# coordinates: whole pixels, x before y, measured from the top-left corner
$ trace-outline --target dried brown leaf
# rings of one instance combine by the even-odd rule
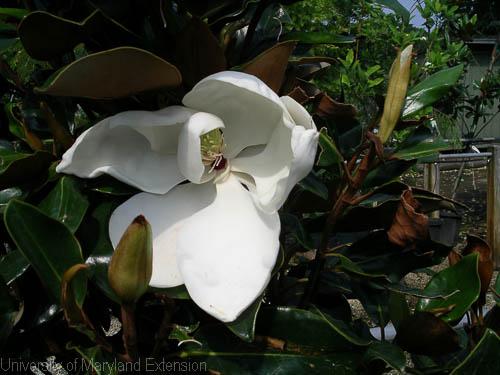
[[[402,193],[400,202],[391,226],[387,233],[390,241],[395,244],[402,247],[413,247],[416,241],[427,239],[429,235],[428,226],[428,217],[421,213],[417,212],[419,205],[418,201],[413,196],[410,188]]]

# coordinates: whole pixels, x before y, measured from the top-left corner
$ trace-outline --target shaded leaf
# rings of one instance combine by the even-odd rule
[[[295,344],[311,348],[323,350],[345,350],[353,346],[364,346],[369,345],[370,341],[358,336],[346,323],[331,317],[316,308],[310,311],[287,307],[280,307],[272,308],[266,307],[261,309],[257,321],[257,328],[256,333],[260,335],[265,335],[285,341],[291,347]]]
[[[390,319],[394,326],[397,331],[401,323],[410,317],[410,309],[408,303],[404,294],[397,293],[392,291],[389,295],[389,315]]]
[[[175,62],[181,71],[184,82],[189,86],[193,86],[202,79],[214,73],[226,70],[227,66],[226,59],[222,48],[207,24],[197,17],[193,17],[188,23],[186,27],[176,36]]]
[[[400,372],[404,371],[406,364],[406,358],[404,353],[402,349],[395,345],[391,344],[387,342],[373,342],[365,353],[363,360],[370,365],[372,361],[381,360],[390,367]]]
[[[132,47],[119,47],[113,49],[91,54],[81,58],[62,68],[46,81],[42,87],[35,88],[36,93],[58,96],[65,96],[84,97],[96,99],[109,99],[129,96],[140,92],[168,87],[175,87],[181,84],[181,76],[177,68],[159,57],[147,51]]]
[[[444,300],[423,298],[419,300],[416,306],[416,311],[451,310],[440,317],[447,322],[455,322],[460,320],[465,313],[476,300],[479,296],[481,286],[478,271],[478,266],[479,254],[471,254],[466,256],[456,264],[437,273],[429,282],[424,290],[429,291],[434,290],[443,293],[450,293],[455,290],[459,290],[459,292],[452,295],[448,298]]]
[[[0,278],[0,349],[3,349],[4,344],[11,333],[13,328],[15,324],[18,313],[18,305],[12,296],[11,296],[8,288]]]
[[[84,263],[79,243],[66,226],[58,221],[51,218],[35,207],[27,203],[13,200],[8,205],[5,211],[4,220],[8,232],[18,248],[37,273],[42,283],[56,302],[60,300],[60,295],[62,276],[66,270],[75,264]],[[75,284],[75,292],[79,300],[86,294],[85,282]]]
[[[32,12],[23,19],[19,25],[18,32],[23,46],[29,55],[38,60],[48,60],[57,58],[66,53],[71,52],[78,44],[83,43],[93,48],[96,44],[102,49],[107,49],[123,45],[138,45],[139,37],[114,20],[111,19],[100,10],[96,10],[82,21],[78,22],[60,17],[56,15],[43,11],[38,11]],[[40,34],[40,30],[45,31]]]
[[[52,154],[42,151],[38,151],[32,154],[19,153],[3,149],[0,152],[0,189],[2,190],[9,187],[18,186],[35,180],[47,171],[52,161]]]
[[[398,329],[395,341],[401,348],[411,353],[427,355],[441,355],[456,351],[460,348],[459,343],[459,338],[456,332],[446,322],[430,313],[426,312],[417,312],[401,323]]]
[[[335,144],[332,138],[328,134],[327,128],[323,128],[320,130],[320,134],[319,141],[320,151],[317,162],[317,166],[325,167],[330,166],[334,164],[338,164],[342,162],[342,157]]]
[[[329,192],[327,187],[316,175],[312,170],[305,178],[301,180],[298,184],[301,188],[327,201]]]
[[[500,351],[500,338],[495,332],[487,328],[480,341],[460,365],[455,368],[451,373],[453,375],[478,375],[499,373],[500,365],[500,357],[498,354]]]
[[[395,160],[390,160],[380,165],[374,169],[369,172],[363,184],[362,188],[365,189],[381,186],[394,180],[404,173],[408,169],[415,164],[415,160],[401,160],[393,159]]]
[[[22,200],[26,198],[28,194],[28,192],[27,192],[22,189],[18,187],[11,187],[13,188],[8,188],[0,191],[0,214],[3,213],[9,201],[13,199],[17,199]]]
[[[29,262],[19,250],[14,250],[0,257],[0,275],[7,285],[8,285],[14,281],[23,274],[27,270],[29,266]]]
[[[90,254],[85,263],[91,266],[91,278],[101,290],[111,299],[118,302],[118,298],[110,287],[108,279],[108,266],[113,252],[113,248],[108,233],[108,227],[109,219],[113,211],[120,203],[116,200],[105,200],[97,206],[89,210],[77,233],[79,239],[86,254]]]
[[[259,78],[278,94],[280,91],[288,64],[288,60],[296,45],[296,43],[292,41],[279,43],[260,54],[252,60],[242,66],[242,71],[246,73],[251,74]]]
[[[71,232],[75,233],[83,219],[89,204],[87,199],[80,191],[77,183],[74,178],[67,176],[63,176],[58,182],[54,189],[42,200],[38,207],[42,212],[66,225]]]

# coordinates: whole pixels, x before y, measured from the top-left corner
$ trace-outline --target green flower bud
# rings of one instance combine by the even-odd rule
[[[152,274],[152,233],[150,225],[142,215],[138,215],[128,227],[119,242],[112,256],[108,271],[108,279],[111,287],[120,300],[124,303],[135,303],[147,290]]]

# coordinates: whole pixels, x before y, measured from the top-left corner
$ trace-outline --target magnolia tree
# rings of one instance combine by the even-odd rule
[[[0,153],[0,197],[2,245],[0,264],[0,341],[2,357],[14,358],[7,363],[56,364],[70,373],[110,374],[119,372],[178,371],[233,374],[306,373],[382,373],[389,368],[402,372],[494,373],[499,366],[498,305],[485,314],[483,308],[493,272],[490,248],[482,239],[471,236],[461,254],[451,249],[456,245],[446,226],[429,220],[428,214],[440,210],[457,211],[461,203],[399,182],[398,177],[421,160],[430,160],[449,146],[429,128],[429,110],[458,80],[462,66],[449,66],[417,83],[412,75],[413,45],[399,45],[386,80],[387,91],[377,110],[360,116],[353,105],[336,101],[315,86],[315,76],[326,68],[337,69],[331,58],[310,55],[315,42],[350,48],[357,36],[283,30],[287,10],[275,1],[85,1],[68,4],[46,0],[0,7],[2,118]],[[424,289],[408,287],[402,280],[409,273],[441,263],[449,255],[451,266],[435,274]],[[360,300],[371,321],[353,318],[348,299]]]

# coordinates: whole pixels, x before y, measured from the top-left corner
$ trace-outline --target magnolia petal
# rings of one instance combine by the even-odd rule
[[[111,216],[109,224],[109,233],[113,246],[116,247],[124,231],[135,217],[142,214],[148,220],[151,225],[153,237],[153,267],[150,285],[159,288],[165,288],[177,286],[183,284],[183,279],[177,265],[176,254],[176,248],[178,233],[188,218],[197,212],[208,206],[214,201],[216,192],[215,186],[210,183],[201,185],[189,183],[177,186],[164,195],[158,195],[146,193],[137,194],[118,207]]]
[[[178,151],[178,165],[181,172],[187,179],[194,183],[199,183],[206,182],[215,175],[214,171],[210,172],[208,168],[202,162],[200,135],[201,136],[215,129],[224,128],[223,121],[213,114],[202,112],[198,112],[189,118],[184,125],[179,136]]]
[[[233,160],[231,165],[234,171],[248,174],[253,178],[254,184],[247,184],[248,188],[254,195],[256,202],[263,211],[270,212],[276,212],[284,203],[293,187],[310,172],[314,164],[319,134],[315,128],[307,129],[301,126],[288,127],[283,126],[275,130],[268,145],[259,153],[255,155],[243,153]]]
[[[267,143],[273,131],[282,121],[285,108],[279,97],[263,82],[255,76],[244,73],[232,71],[224,71],[207,77],[199,82],[183,99],[183,104],[194,109],[215,114],[225,123],[224,135],[227,146],[225,156],[230,159],[236,156],[240,151],[249,146]]]
[[[307,129],[316,129],[314,122],[311,116],[304,107],[292,98],[288,96],[284,96],[279,99],[282,101],[295,124],[300,125]]]
[[[247,190],[241,185],[236,177],[230,175],[226,181],[216,184],[217,196],[213,203],[187,220],[178,232],[177,262],[189,294],[196,304],[216,318],[224,322],[233,321],[262,293],[269,281],[279,250],[280,221],[277,213],[267,214],[257,208]]]
[[[57,172],[71,174],[85,178],[93,178],[105,173],[110,175],[128,184],[150,193],[163,194],[185,179],[177,167],[177,141],[183,124],[195,111],[179,106],[172,106],[156,112],[138,111],[123,112],[111,117],[104,119],[81,134],[71,148],[67,150],[57,168]]]

